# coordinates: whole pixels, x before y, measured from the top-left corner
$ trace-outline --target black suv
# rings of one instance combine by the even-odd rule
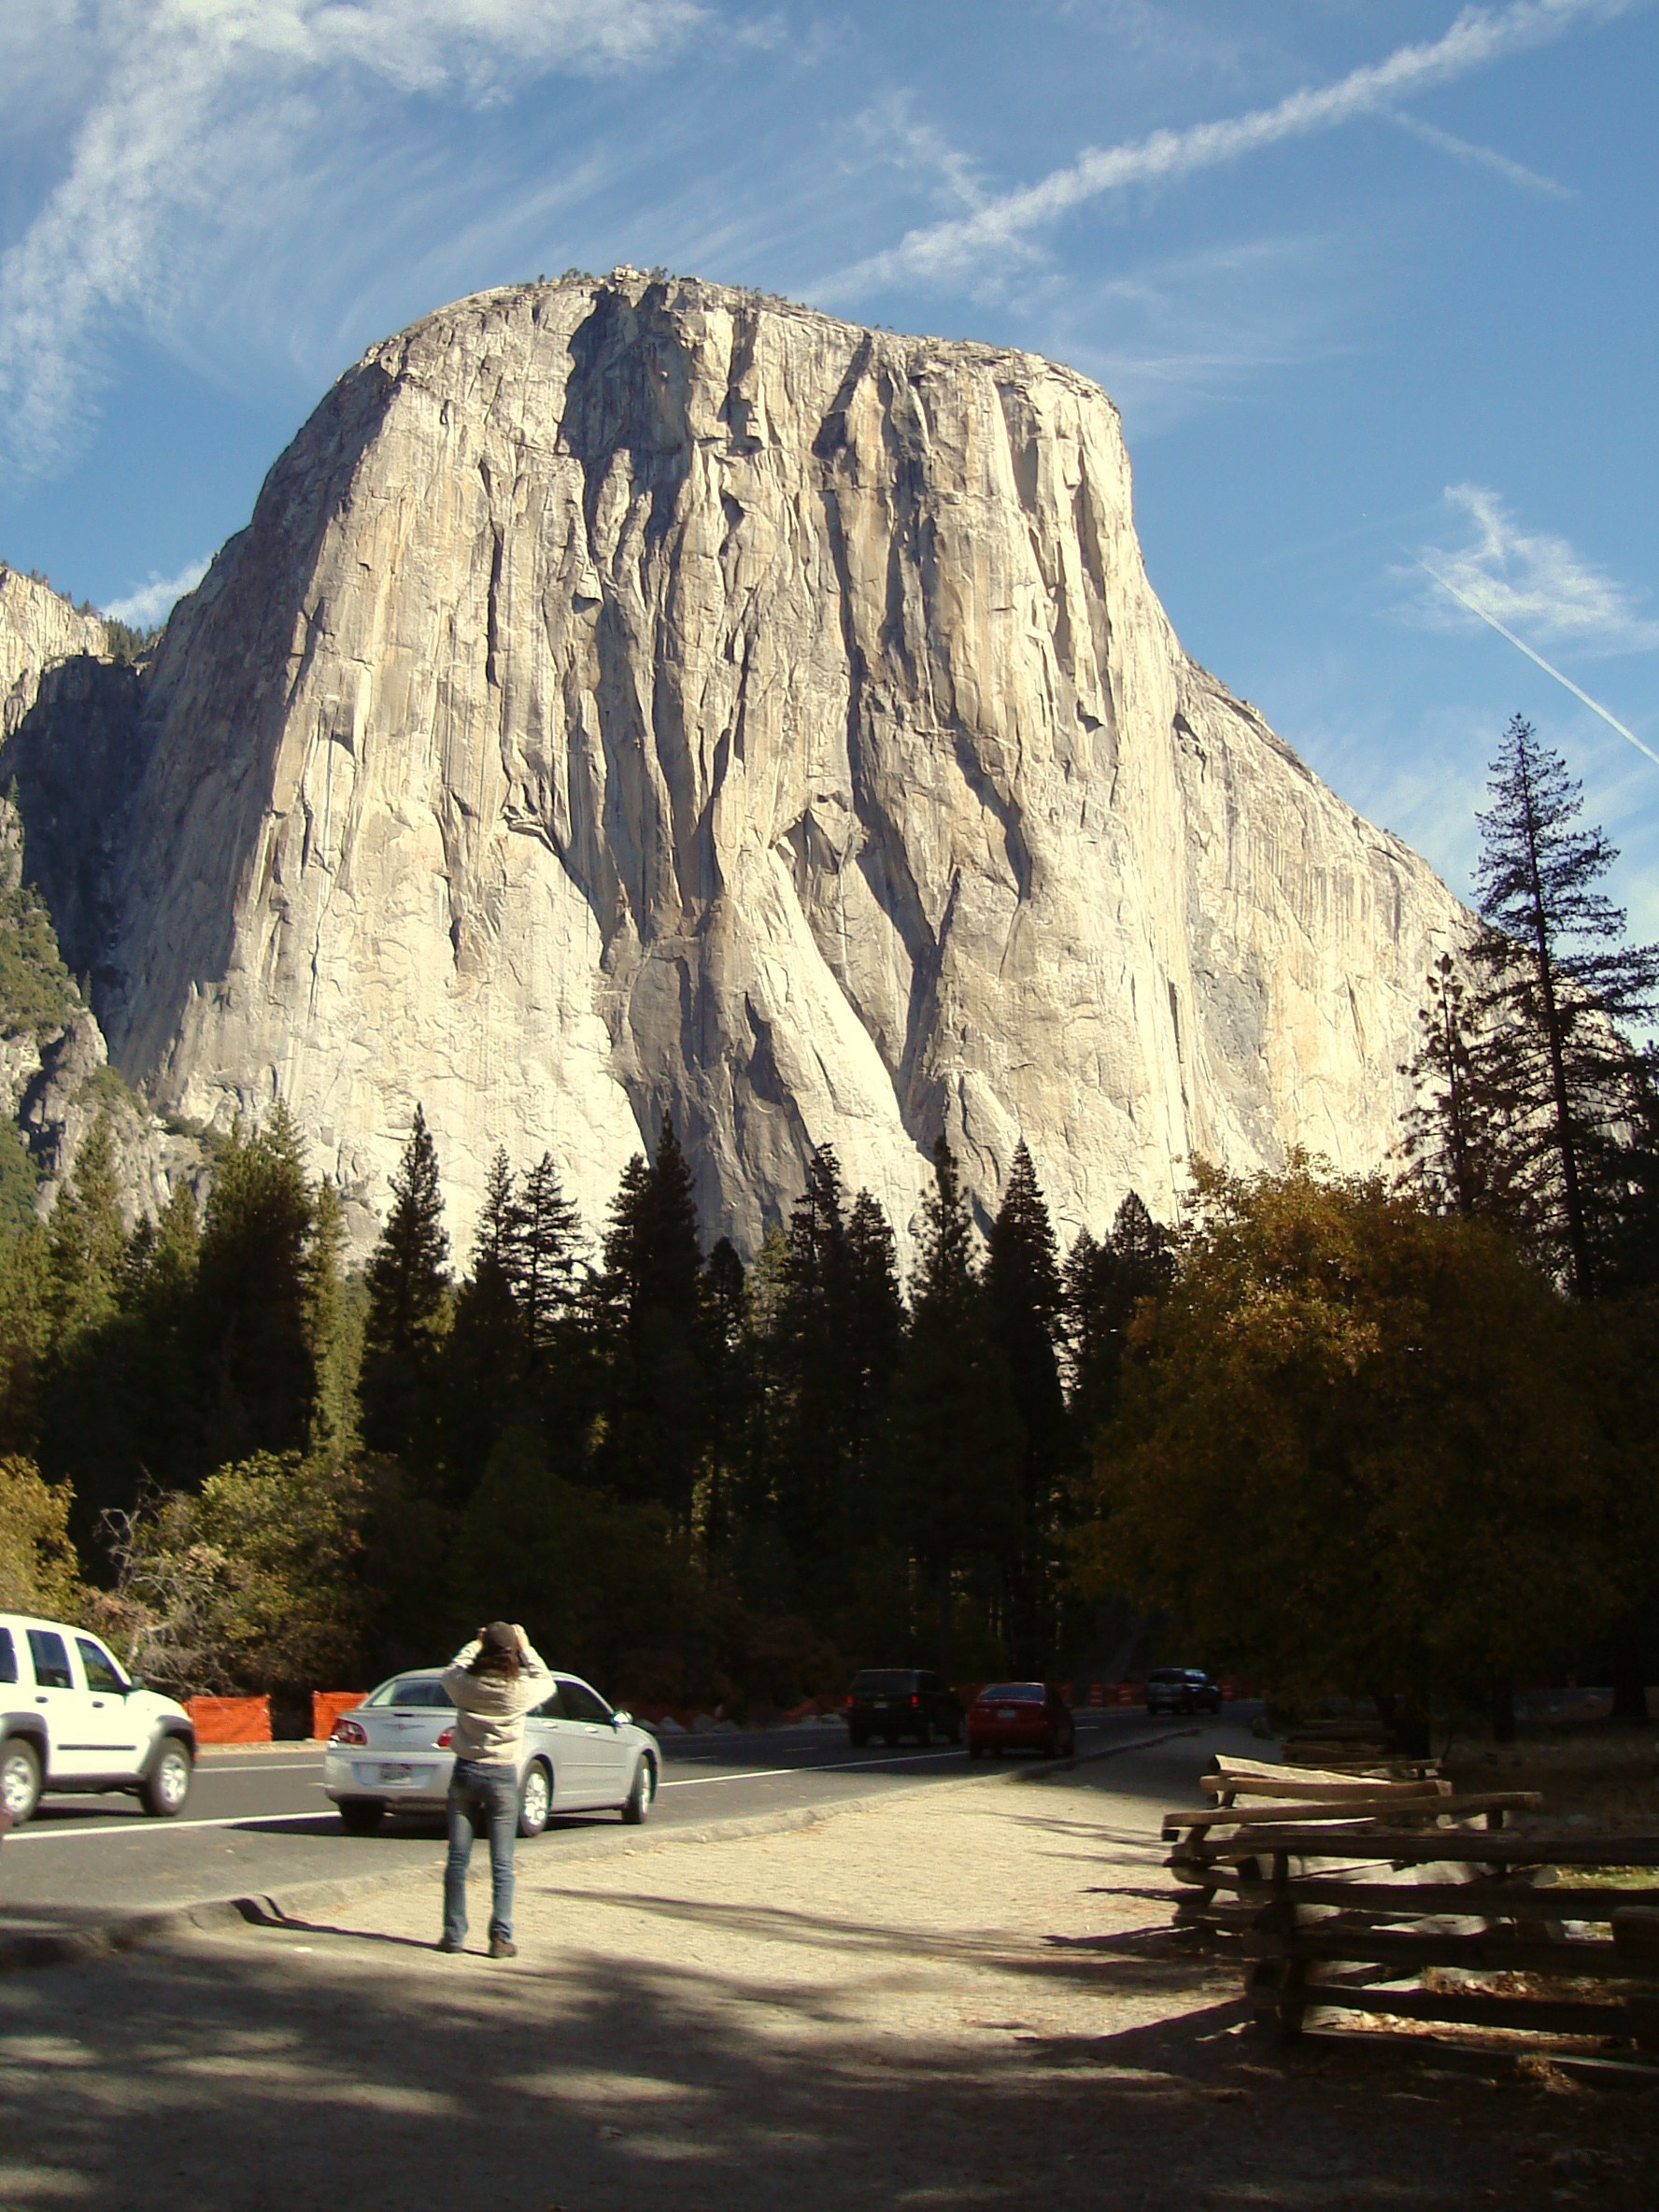
[[[1220,1714],[1224,1698],[1220,1687],[1201,1669],[1170,1667],[1152,1670],[1147,1679],[1145,1694],[1147,1712],[1194,1713],[1205,1709]]]
[[[846,1718],[851,1744],[861,1747],[874,1735],[892,1746],[904,1735],[914,1735],[922,1745],[929,1742],[936,1727],[953,1743],[961,1740],[963,1711],[954,1693],[936,1672],[918,1669],[878,1668],[863,1670],[856,1676],[846,1699]]]

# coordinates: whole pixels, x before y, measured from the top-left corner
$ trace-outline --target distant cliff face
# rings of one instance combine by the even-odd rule
[[[1393,1143],[1424,972],[1465,927],[1461,909],[1419,857],[1353,815],[1259,720],[1183,654],[1143,574],[1116,411],[1085,378],[1032,356],[872,332],[712,286],[617,275],[470,298],[375,348],[331,393],[270,475],[252,519],[174,617],[130,730],[88,720],[61,744],[44,702],[16,744],[26,815],[52,755],[60,789],[42,882],[76,905],[65,954],[91,972],[114,1060],[164,1109],[208,1122],[287,1098],[332,1169],[378,1202],[418,1099],[437,1135],[456,1227],[466,1228],[497,1143],[520,1163],[550,1149],[592,1223],[629,1156],[669,1111],[692,1156],[707,1227],[750,1247],[798,1195],[809,1148],[826,1141],[906,1229],[942,1128],[988,1210],[1023,1133],[1061,1224],[1101,1227],[1129,1186],[1166,1212],[1191,1154],[1248,1170],[1303,1144],[1351,1169],[1376,1165]],[[64,742],[90,795],[81,820],[63,795]]]
[[[78,612],[71,603],[37,578],[15,571],[0,561],[0,737],[9,737],[34,705],[44,672],[77,655],[104,656],[107,650],[107,630],[102,617]]]

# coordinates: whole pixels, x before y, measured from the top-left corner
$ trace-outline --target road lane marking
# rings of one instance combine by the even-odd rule
[[[131,1823],[85,1826],[51,1823],[12,1831],[6,1839],[7,1850],[27,1842],[108,1836],[157,1836],[207,1828],[243,1827],[258,1829],[277,1823],[312,1822],[339,1818],[333,1809],[327,1812],[279,1812],[188,1820],[177,1819],[162,1823],[135,1818]]]
[[[324,1812],[276,1812],[154,1822],[137,1816],[128,1822],[88,1827],[52,1824],[12,1831],[7,1844],[106,1836],[154,1836],[197,1829],[241,1827],[255,1830],[286,1822],[314,1822],[338,1819],[333,1809]],[[659,1782],[658,1794],[668,1789],[818,1774],[878,1772],[906,1765],[968,1757],[965,1748],[949,1748],[868,1761],[823,1761],[773,1769],[740,1770],[727,1775],[679,1779]]]

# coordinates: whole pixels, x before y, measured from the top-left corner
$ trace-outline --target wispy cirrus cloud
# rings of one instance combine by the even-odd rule
[[[1399,611],[1418,627],[1467,631],[1477,618],[1493,618],[1540,645],[1597,657],[1659,649],[1659,620],[1643,611],[1639,595],[1582,557],[1565,537],[1523,526],[1493,489],[1468,483],[1447,487],[1444,499],[1473,529],[1453,546],[1423,546],[1413,559],[1445,590],[1415,589]]]
[[[850,298],[900,284],[952,281],[1032,254],[1032,235],[1077,207],[1139,185],[1167,182],[1224,166],[1283,142],[1330,131],[1367,115],[1394,119],[1397,102],[1567,34],[1583,24],[1624,14],[1635,0],[1517,0],[1500,8],[1466,8],[1439,39],[1404,46],[1326,86],[1301,88],[1275,104],[1231,118],[1151,135],[1108,148],[1090,149],[1033,184],[986,200],[970,212],[911,230],[897,246],[866,258],[826,278],[815,290],[826,300]]]
[[[1415,117],[1397,110],[1389,112],[1385,119],[1409,135],[1466,165],[1482,168],[1525,191],[1546,198],[1567,200],[1576,196],[1571,189],[1494,149],[1463,138]]]
[[[58,179],[0,262],[0,442],[22,470],[50,466],[73,434],[96,382],[100,330],[121,315],[156,327],[238,234],[246,240],[274,210],[304,198],[308,163],[319,161],[367,80],[394,96],[489,107],[552,70],[595,73],[637,66],[684,39],[705,13],[696,0],[96,0],[78,10],[48,0],[22,50],[38,65],[45,55],[85,86]],[[0,117],[12,128],[26,121],[18,111],[36,65],[0,91]]]
[[[205,559],[188,562],[177,574],[166,579],[152,572],[147,583],[114,600],[102,610],[106,616],[140,630],[149,630],[165,619],[177,601],[199,584],[206,574],[209,562]]]

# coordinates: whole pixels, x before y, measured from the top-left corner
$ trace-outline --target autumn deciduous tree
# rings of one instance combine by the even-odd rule
[[[32,1461],[19,1456],[0,1457],[0,1610],[62,1617],[74,1609],[80,1593],[79,1563],[69,1532],[69,1510],[74,1498],[66,1483],[47,1484]]]
[[[1169,1296],[1137,1321],[1119,1416],[1100,1443],[1093,1493],[1098,1516],[1078,1538],[1078,1572],[1085,1591],[1122,1591],[1175,1614],[1205,1648],[1292,1698],[1333,1691],[1373,1697],[1407,1737],[1421,1738],[1435,1693],[1483,1697],[1522,1671],[1582,1646],[1613,1600],[1608,1561],[1596,1540],[1605,1475],[1590,1410],[1574,1381],[1580,1317],[1497,1232],[1482,1224],[1436,1216],[1375,1182],[1324,1178],[1299,1160],[1284,1172],[1241,1182],[1200,1169],[1192,1227]]]

